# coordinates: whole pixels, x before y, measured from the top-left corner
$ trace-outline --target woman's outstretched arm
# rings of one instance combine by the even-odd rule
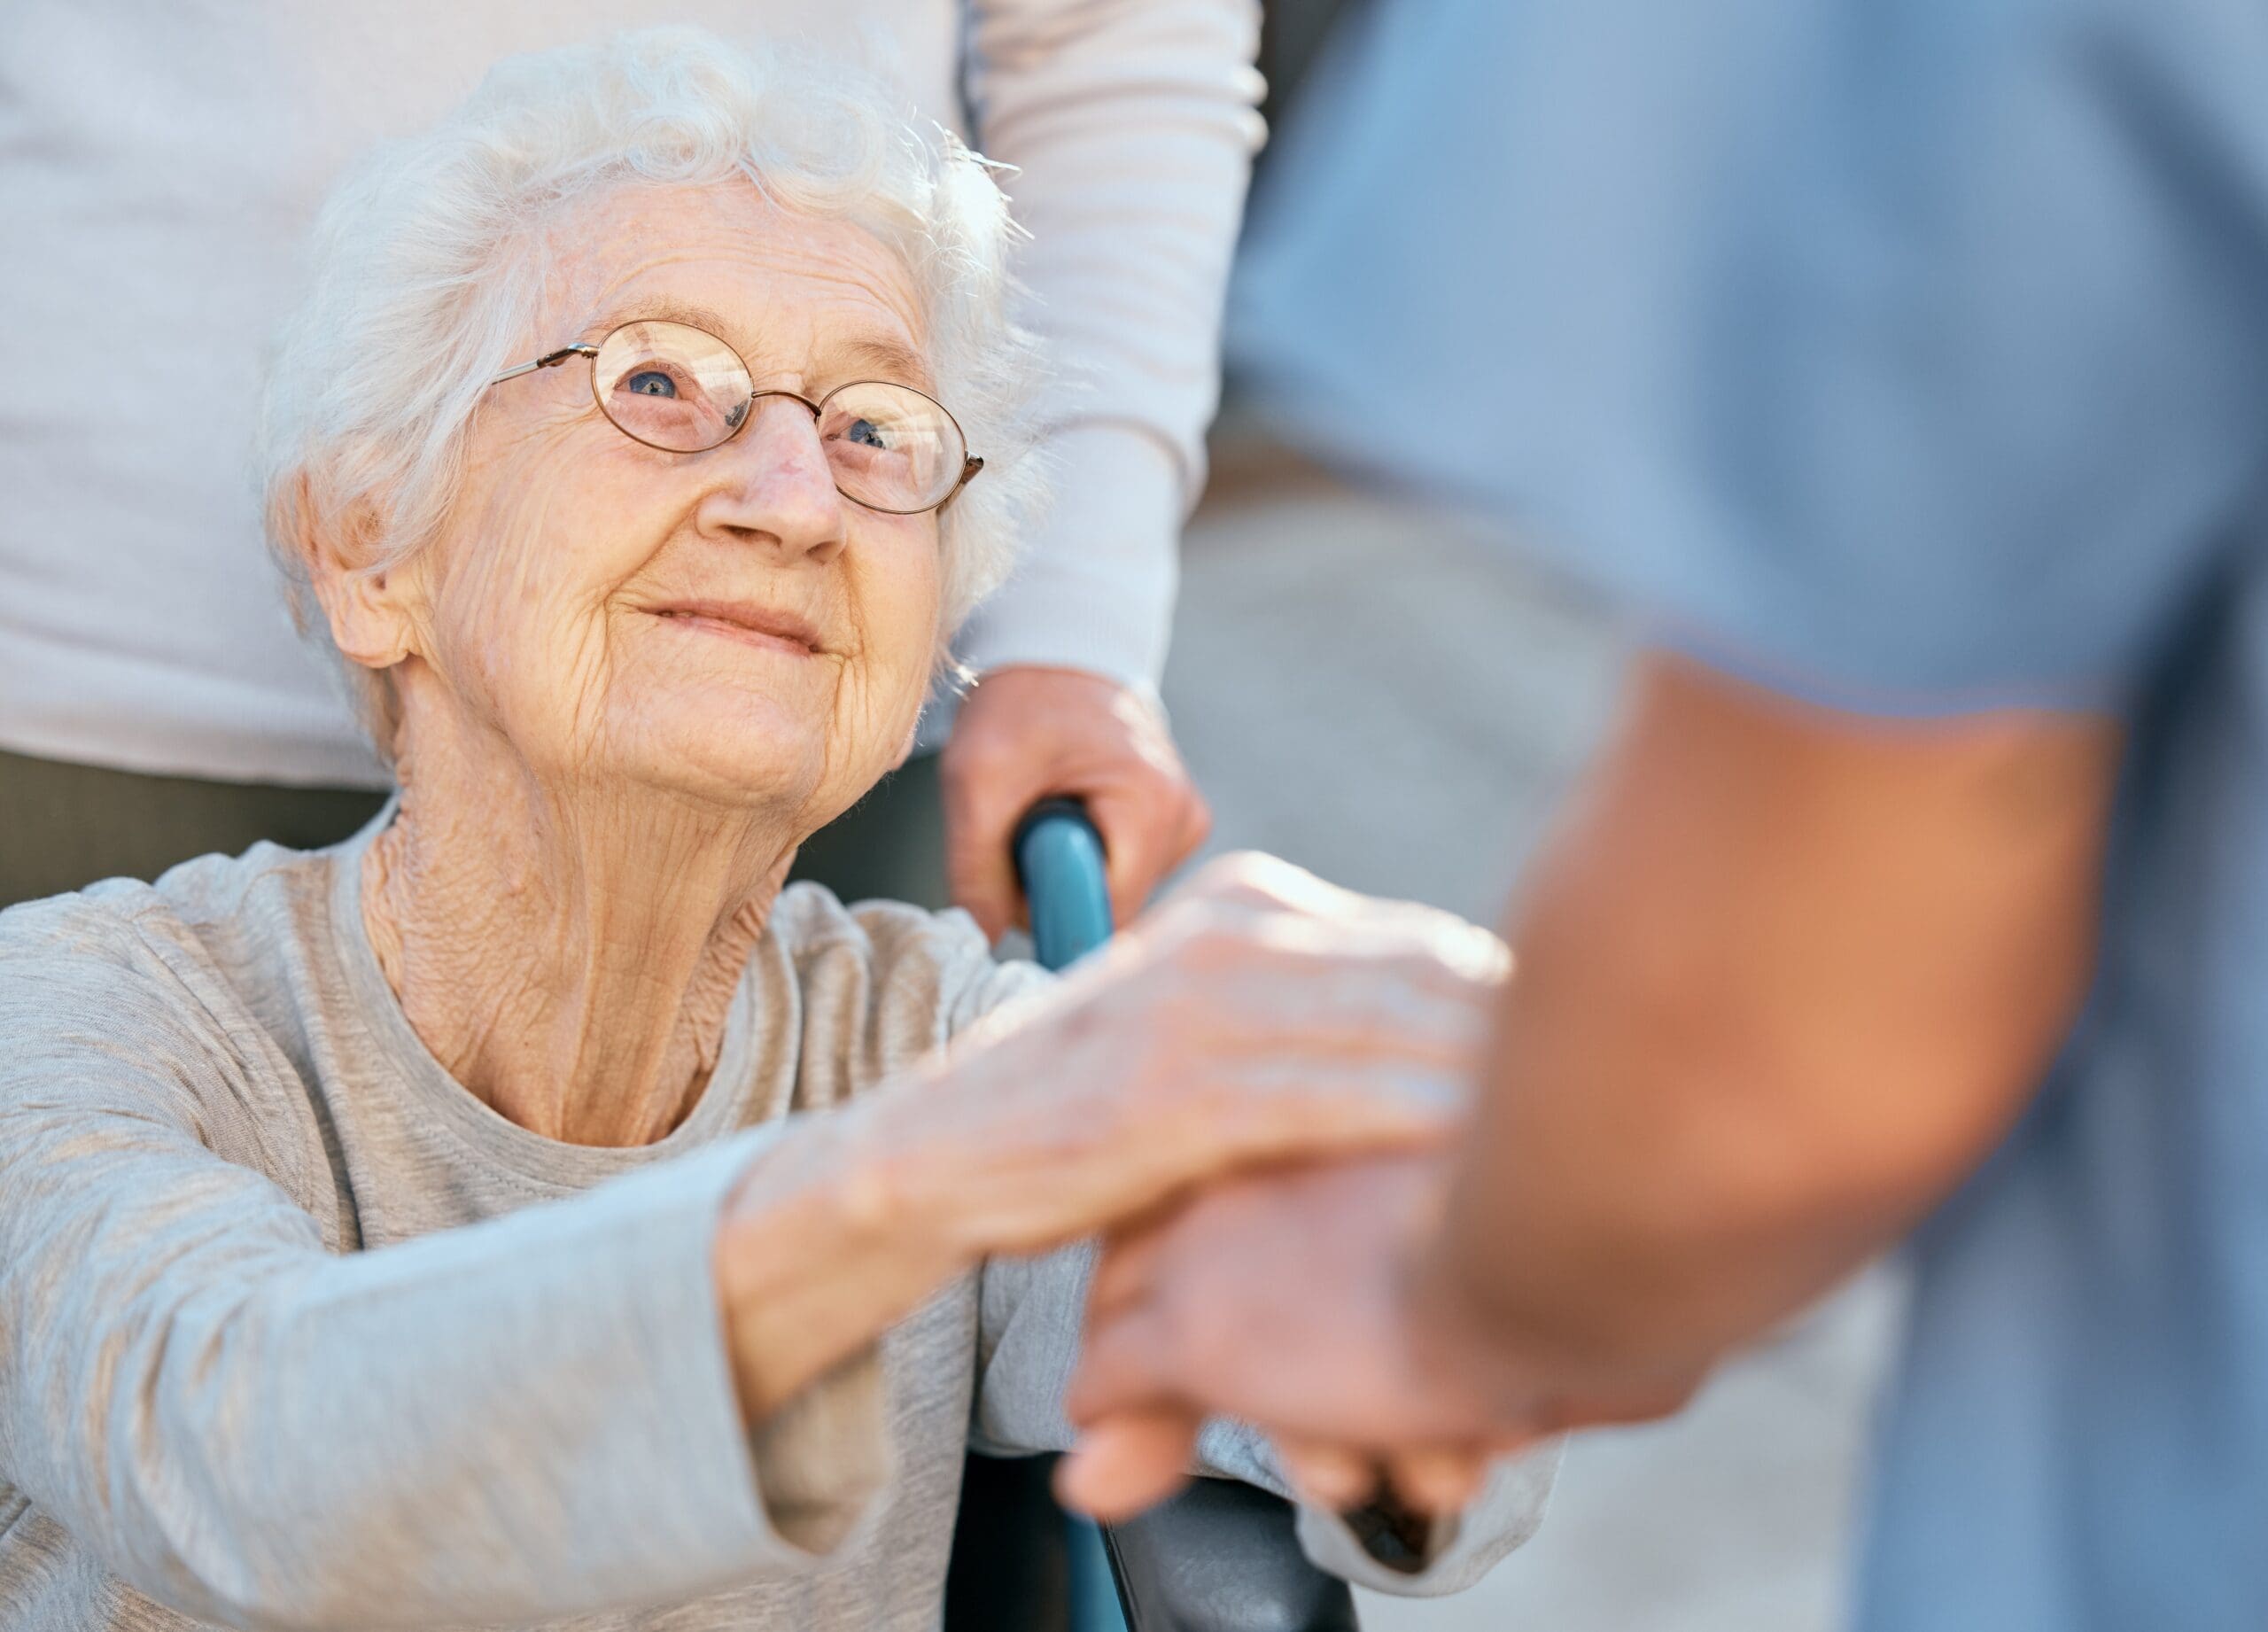
[[[138,1591],[201,1619],[252,1627],[412,1626],[532,1620],[688,1595],[809,1561],[765,1513],[725,1350],[710,1253],[726,1193],[779,1131],[762,1131],[556,1204],[370,1252],[339,1254],[311,1207],[332,1213],[330,1173],[294,1174],[312,1126],[274,1117],[278,1064],[263,1038],[222,1024],[130,926],[85,911],[41,950],[11,934],[0,954],[0,1475]]]

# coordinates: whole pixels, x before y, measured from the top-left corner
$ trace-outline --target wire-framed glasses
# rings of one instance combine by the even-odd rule
[[[944,508],[983,467],[983,459],[969,455],[961,427],[941,404],[916,388],[886,380],[842,384],[816,401],[789,391],[758,391],[744,360],[721,338],[695,326],[669,321],[642,320],[622,323],[599,344],[574,343],[506,370],[489,382],[492,385],[579,357],[590,360],[593,400],[615,427],[638,443],[672,453],[694,454],[720,446],[746,426],[757,402],[769,396],[792,399],[812,413],[835,486],[846,497],[875,511],[908,515]]]

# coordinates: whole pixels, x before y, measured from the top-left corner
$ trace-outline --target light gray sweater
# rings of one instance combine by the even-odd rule
[[[1086,1255],[997,1262],[945,1288],[866,1354],[806,1390],[751,1437],[741,1426],[711,1271],[722,1199],[759,1150],[909,1062],[1043,975],[995,963],[965,917],[874,904],[851,912],[808,885],[786,891],[738,989],[714,1077],[687,1122],[660,1144],[632,1151],[562,1145],[504,1121],[449,1077],[410,1029],[363,935],[357,890],[369,833],[331,851],[204,858],[150,885],[122,881],[0,913],[0,1628],[497,1625],[864,1632],[936,1624],[964,1449],[1055,1449],[1068,1442],[1058,1401],[1076,1351]],[[1471,1581],[1534,1529],[1557,1457],[1509,1464],[1425,1575],[1399,1579],[1372,1566],[1333,1519],[1303,1513],[1302,1540],[1325,1567],[1399,1591],[1448,1591]],[[1256,1435],[1216,1424],[1204,1447],[1215,1470],[1275,1484]]]

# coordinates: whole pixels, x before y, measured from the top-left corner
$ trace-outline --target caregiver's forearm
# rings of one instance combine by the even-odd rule
[[[1520,968],[1505,993],[1476,1131],[1430,1278],[1455,1312],[1555,1387],[1644,1382],[1707,1361],[1798,1306],[1902,1232],[1977,1163],[2020,1112],[2080,1000],[2091,966],[2096,878],[2118,738],[2102,721],[2013,712],[1929,723],[1870,721],[1793,704],[1673,658],[1643,666],[1627,724],[1511,926]]]

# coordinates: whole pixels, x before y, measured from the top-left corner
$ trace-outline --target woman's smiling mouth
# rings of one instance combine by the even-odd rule
[[[649,609],[656,617],[684,628],[736,640],[743,643],[797,657],[812,657],[823,650],[819,633],[808,621],[789,611],[748,603],[712,601],[693,601]]]

